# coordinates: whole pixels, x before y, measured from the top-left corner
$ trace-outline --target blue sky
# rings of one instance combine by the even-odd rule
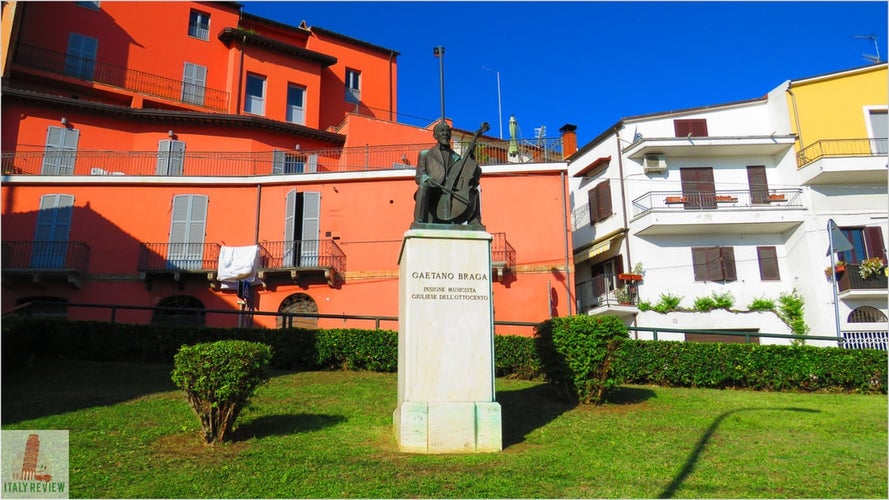
[[[536,1],[454,2],[341,2],[245,1],[246,12],[296,26],[301,21],[398,51],[398,121],[423,126],[441,116],[440,67],[432,47],[444,46],[445,113],[457,127],[474,131],[482,121],[490,122],[492,136],[508,135],[507,120],[515,114],[522,138],[532,138],[539,127],[545,127],[547,137],[557,137],[563,124],[576,124],[579,144],[585,144],[623,117],[758,98],[784,82],[871,64],[863,54],[887,56],[887,2],[799,2],[540,2]],[[878,49],[872,40],[853,37],[876,35]],[[498,119],[498,95],[502,114]]]

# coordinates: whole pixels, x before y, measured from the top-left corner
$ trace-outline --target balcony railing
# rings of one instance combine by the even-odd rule
[[[142,273],[168,273],[191,272],[206,272],[217,271],[219,266],[219,259],[220,245],[216,243],[142,243],[138,259],[137,270]]]
[[[301,269],[309,269],[332,270],[342,278],[346,269],[346,256],[335,240],[329,239],[323,240],[304,240],[265,242],[260,243],[260,273],[267,271]]]
[[[89,262],[90,249],[85,243],[78,241],[3,241],[2,246],[2,271],[40,272],[45,271],[71,271],[86,274]]]
[[[352,172],[400,169],[414,169],[420,151],[429,148],[428,144],[417,144],[355,147],[294,151],[240,152],[194,152],[174,153],[150,151],[19,151],[2,153],[2,175],[59,175],[58,164],[71,165],[66,175],[94,176],[113,175],[142,176],[220,176],[225,177],[334,172]],[[477,158],[482,166],[515,163],[515,158],[507,155],[502,143],[478,144]],[[536,158],[542,162],[558,162],[562,159],[555,155],[548,157],[537,155],[533,151],[538,145],[523,146],[528,152],[524,158]]]
[[[820,140],[804,148],[797,153],[797,166],[802,167],[824,157],[845,157],[868,156],[886,156],[889,151],[889,138],[870,138],[868,139],[834,139]]]
[[[599,307],[626,306],[636,306],[638,302],[638,292],[636,283],[619,280],[618,275],[607,274],[596,276],[590,280],[578,283],[576,291],[578,312],[583,313]]]
[[[506,238],[506,233],[501,232],[499,233],[492,233],[493,238],[491,246],[492,258],[493,265],[499,268],[506,269],[514,269],[516,264],[516,251]]]
[[[852,291],[857,290],[886,290],[889,285],[889,278],[882,272],[877,273],[870,275],[867,279],[861,278],[859,273],[861,266],[858,264],[852,264],[846,263],[845,271],[837,274],[837,280],[838,292]]]
[[[766,192],[753,192],[742,190],[691,193],[685,194],[680,191],[653,191],[633,200],[633,206],[634,216],[639,216],[652,211],[672,209],[700,210],[737,209],[759,209],[777,207],[785,208],[790,207],[798,208],[802,206],[802,189],[771,189]]]
[[[97,83],[108,85],[150,96],[198,106],[217,111],[224,111],[228,109],[229,96],[228,92],[197,85],[91,59],[79,57],[26,44],[19,44],[16,49],[14,62],[26,67]]]

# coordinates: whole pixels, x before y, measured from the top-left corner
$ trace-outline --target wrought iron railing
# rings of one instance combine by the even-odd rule
[[[848,349],[874,349],[886,351],[889,344],[889,331],[885,330],[870,330],[868,331],[842,331],[843,340],[840,346]]]
[[[75,271],[85,274],[88,269],[90,249],[85,243],[78,241],[4,241],[2,245],[3,254],[2,259],[3,270],[29,271],[44,270]]]
[[[321,240],[305,240],[262,242],[260,246],[260,269],[270,270],[300,268],[314,268],[333,269],[338,275],[342,276],[346,269],[346,256],[335,240],[329,239]]]
[[[886,290],[889,285],[889,278],[882,272],[874,273],[866,278],[862,278],[860,274],[861,265],[857,264],[845,263],[845,271],[837,274],[837,286],[839,292],[851,290]]]
[[[755,191],[739,190],[690,193],[684,193],[680,191],[655,191],[649,192],[633,200],[634,217],[639,216],[651,211],[671,209],[703,210],[732,209],[759,209],[777,207],[783,208],[792,207],[797,208],[802,207],[802,190],[798,188],[791,189],[771,189],[759,192]]]
[[[52,166],[63,163],[74,167],[64,175],[98,176],[111,175],[144,176],[246,176],[313,173],[320,172],[353,172],[377,170],[414,169],[420,151],[429,148],[429,144],[408,144],[400,145],[350,147],[329,149],[255,152],[186,151],[173,157],[168,152],[146,151],[19,151],[2,153],[2,171],[4,175],[59,175],[59,169]],[[481,144],[477,147],[479,162],[482,166],[515,163],[515,159],[499,153],[507,146],[499,143]],[[534,151],[535,145],[523,146],[528,152],[523,158],[534,158],[543,162],[561,162],[561,156],[539,156]]]
[[[219,259],[220,245],[216,243],[142,243],[138,258],[137,271],[142,272],[174,272],[185,271],[200,272],[217,270],[219,266]]]
[[[516,252],[515,250],[506,238],[506,233],[502,232],[497,233],[492,233],[493,238],[491,246],[492,258],[492,263],[502,265],[508,269],[514,269],[516,264]]]
[[[876,156],[885,156],[889,151],[889,138],[868,138],[866,139],[830,139],[820,140],[804,148],[797,153],[797,166],[802,167],[824,157]]]
[[[634,306],[638,304],[638,293],[637,284],[620,280],[616,274],[605,274],[596,276],[589,280],[578,283],[576,287],[577,305],[579,313],[584,313],[592,309],[600,307],[625,305]]]
[[[226,91],[209,88],[149,73],[55,51],[27,44],[19,44],[16,48],[14,62],[27,67],[79,79],[113,86],[146,95],[198,106],[217,111],[224,111],[228,109],[229,95]]]

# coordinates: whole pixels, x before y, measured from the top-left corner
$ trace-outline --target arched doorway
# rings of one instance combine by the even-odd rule
[[[157,305],[158,307],[175,308],[179,310],[155,310],[152,315],[151,324],[156,325],[179,326],[204,326],[206,318],[205,307],[199,300],[191,296],[182,295],[168,297],[160,301]]]
[[[309,295],[301,293],[296,293],[285,298],[282,302],[278,310],[279,313],[290,313],[294,314],[307,313],[318,313],[318,308],[316,302]],[[314,317],[286,316],[277,316],[277,328],[292,328],[318,329],[318,318]]]
[[[880,323],[887,322],[887,316],[880,310],[871,306],[863,306],[853,309],[846,320],[850,323]]]

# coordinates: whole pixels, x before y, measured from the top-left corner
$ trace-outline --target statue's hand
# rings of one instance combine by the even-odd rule
[[[421,176],[420,183],[423,184],[428,184],[431,182],[432,178],[430,175],[426,174],[422,174]]]

